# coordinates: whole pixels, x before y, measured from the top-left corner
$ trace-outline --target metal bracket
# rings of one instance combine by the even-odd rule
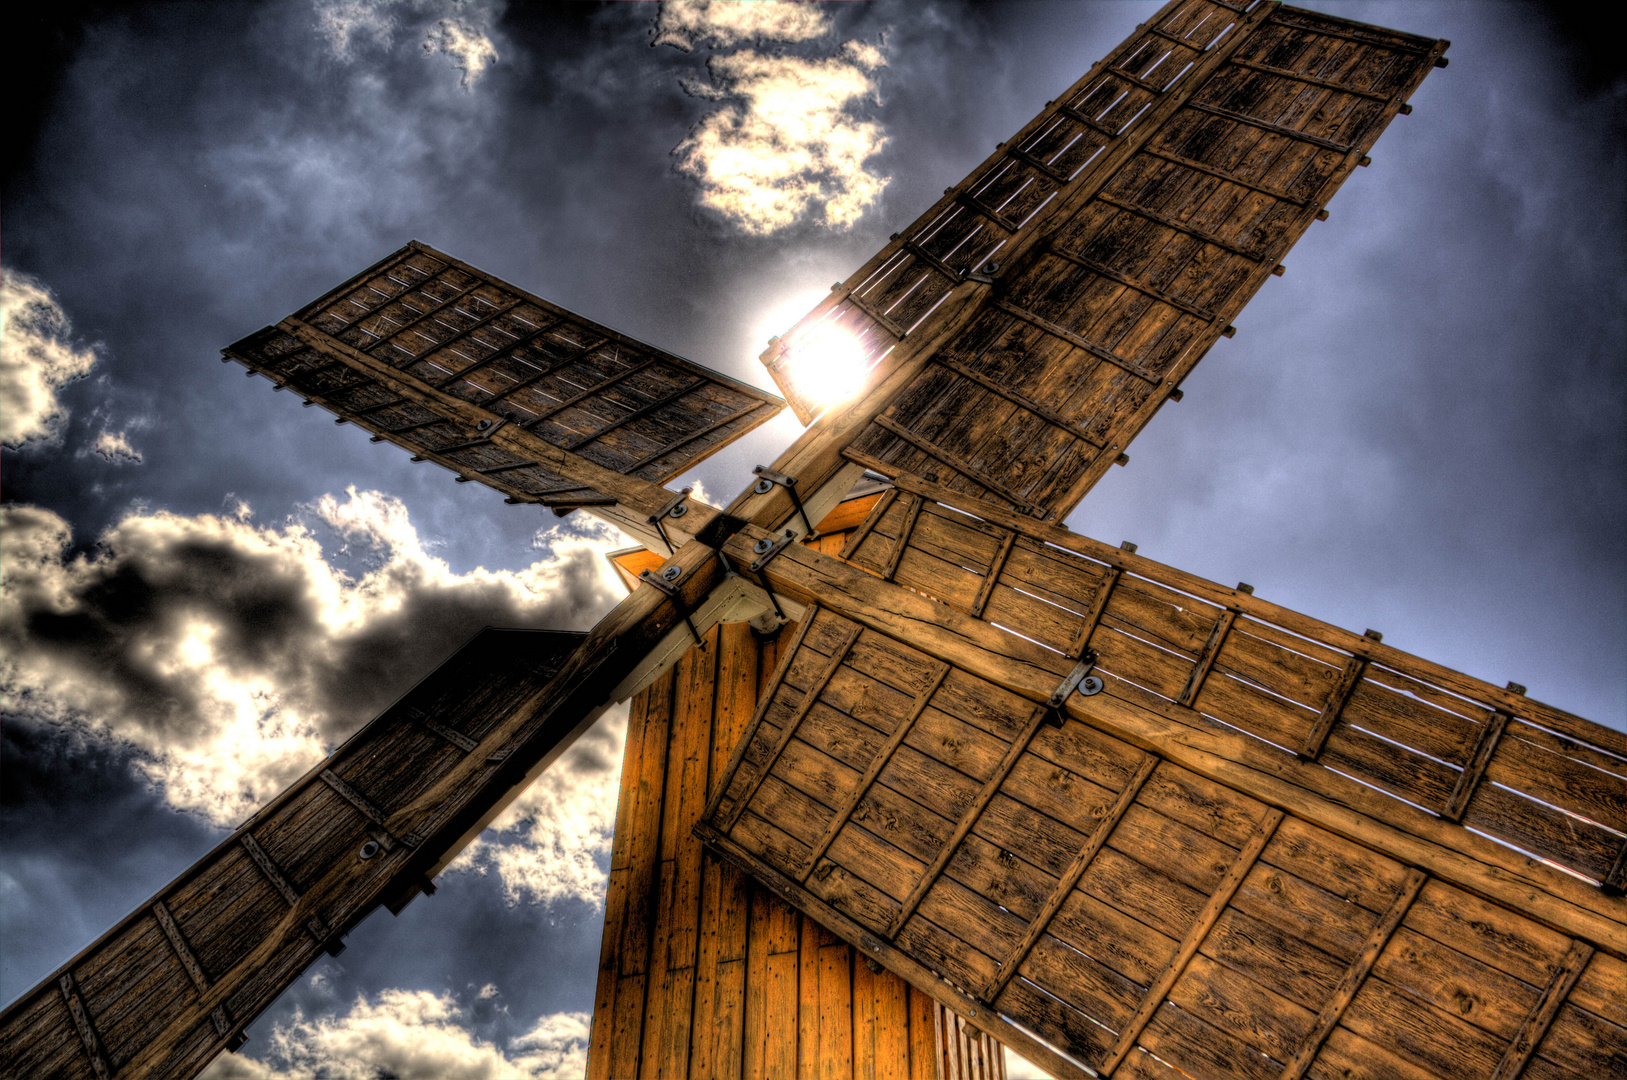
[[[774,558],[796,539],[795,531],[787,529],[781,537],[773,540],[766,538],[760,539],[754,544],[753,551],[758,557],[751,563],[749,568],[753,574],[757,574]]]
[[[640,580],[653,586],[666,595],[682,614],[685,621],[697,646],[704,649],[705,643],[695,626],[688,611],[683,608],[676,583],[682,572],[670,579],[665,579],[665,572],[659,575],[647,569],[640,573]],[[667,570],[681,569],[675,566]]]
[[[1095,652],[1087,649],[1074,668],[1052,693],[1046,704],[1048,713],[1047,721],[1060,728],[1062,719],[1061,711],[1068,698],[1076,691],[1085,696],[1094,696],[1104,688],[1104,680],[1092,673],[1098,657]]]
[[[675,549],[664,527],[664,520],[668,518],[678,518],[687,513],[686,501],[692,491],[692,487],[685,487],[655,513],[647,518],[647,523],[655,526],[661,538],[666,545],[670,554],[675,554]]]
[[[767,595],[781,627],[790,621],[781,607],[776,596],[764,577],[759,573],[754,573],[755,581]],[[717,549],[717,555],[724,569],[726,576],[738,576],[726,554],[721,549]]]
[[[806,511],[796,488],[796,479],[760,465],[753,468],[754,474],[760,478],[753,489],[756,494],[765,495],[769,493],[774,485],[784,486],[789,493],[797,511],[803,519],[806,529],[806,539],[812,540],[818,535]]]

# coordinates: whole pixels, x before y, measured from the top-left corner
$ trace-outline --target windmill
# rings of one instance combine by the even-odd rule
[[[1603,1076],[1627,1070],[1626,740],[1586,721],[1253,597],[1069,532],[1060,523],[1182,381],[1399,113],[1447,45],[1277,5],[1173,0],[771,346],[763,361],[808,431],[722,511],[661,485],[777,411],[777,400],[566,312],[441,253],[412,243],[279,323],[227,348],[228,358],[393,443],[526,503],[605,517],[645,545],[618,560],[638,588],[589,635],[487,631],[160,893],[11,1007],[0,1021],[5,1075],[152,1076],[195,1073],[345,931],[380,903],[398,911],[610,702],[633,698],[590,1057],[593,1075],[977,1074],[999,1040],[1060,1076]],[[863,376],[848,400],[820,402],[809,376],[846,357]]]

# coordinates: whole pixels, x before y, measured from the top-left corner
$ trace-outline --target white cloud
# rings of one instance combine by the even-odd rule
[[[288,1023],[275,1025],[262,1060],[239,1054],[222,1054],[202,1074],[205,1080],[330,1077],[363,1080],[384,1076],[408,1080],[495,1080],[520,1077],[544,1080],[585,1076],[590,1017],[585,1013],[558,1013],[542,1017],[531,1031],[510,1041],[505,1049],[476,1037],[469,1029],[471,1014],[451,994],[386,988],[374,1002],[359,996],[346,1015],[307,1019],[298,1011]]]
[[[59,436],[68,412],[56,395],[64,385],[87,375],[98,359],[94,349],[74,346],[69,317],[47,287],[36,278],[12,269],[0,271],[0,442],[12,447],[51,440]]]
[[[689,94],[722,102],[674,150],[679,170],[699,181],[702,204],[716,210],[745,232],[763,236],[817,215],[827,227],[850,227],[879,196],[890,178],[870,173],[864,163],[888,142],[880,123],[859,118],[855,107],[878,98],[873,72],[886,63],[880,48],[851,40],[834,56],[823,59],[770,55],[747,49],[713,57],[708,64],[712,83],[686,82]]]
[[[102,429],[89,449],[108,462],[117,465],[142,463],[144,455],[130,443],[126,431],[114,432]]]
[[[830,31],[830,21],[816,5],[784,0],[670,0],[661,4],[653,29],[652,46],[666,44],[689,52],[698,44],[727,47],[747,41],[799,42],[821,37]]]
[[[444,53],[452,58],[453,66],[463,72],[460,84],[468,91],[486,68],[499,59],[495,46],[485,32],[459,19],[441,19],[426,35],[423,41],[423,49],[427,54]]]
[[[607,878],[601,862],[607,864],[611,847],[627,721],[627,705],[615,706],[493,822],[492,826],[451,864],[449,870],[480,873],[497,872],[509,904],[528,903],[550,904],[570,898],[601,906]]]
[[[21,504],[0,507],[0,706],[23,721],[73,726],[121,741],[136,750],[135,762],[171,805],[231,825],[291,782],[485,624],[586,629],[621,592],[603,555],[620,536],[557,532],[544,556],[524,570],[452,572],[443,560],[430,556],[400,501],[379,493],[350,491],[343,499],[327,496],[281,527],[256,525],[245,507],[232,517],[137,510],[107,530],[94,553],[69,556],[70,528],[52,511]],[[360,565],[349,573],[325,559],[318,534],[332,531]]]
[[[387,0],[315,0],[318,32],[327,43],[335,58],[347,62],[354,58],[357,43],[362,39],[369,39],[376,48],[387,48],[392,41],[396,27],[396,20],[386,6]]]

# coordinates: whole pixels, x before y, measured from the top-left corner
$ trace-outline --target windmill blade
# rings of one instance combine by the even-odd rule
[[[563,513],[582,506],[652,544],[660,542],[646,520],[655,509],[638,498],[775,416],[785,403],[774,396],[599,325],[415,241],[281,321],[225,348],[224,355],[349,422],[456,473],[459,481],[478,481],[505,493],[510,502],[539,503]]]
[[[1237,315],[1366,155],[1432,66],[1443,66],[1447,44],[1263,1],[1245,9],[1221,0],[1173,0],[906,229],[765,353],[764,362],[804,424],[821,409],[808,387],[844,348],[869,370],[854,401],[832,407],[775,466],[812,491],[851,461],[886,473],[908,471],[1047,521],[1064,517],[1114,462]]]
[[[761,568],[775,591],[809,606],[696,828],[704,841],[833,932],[1057,1076],[1414,1076],[1567,1075],[1611,1075],[1627,1057],[1627,900],[1627,736],[1502,689],[1264,601],[987,502],[905,475],[848,541],[839,558],[793,544]],[[731,559],[747,557],[749,530],[724,545]]]
[[[694,620],[704,629],[724,616],[748,617],[752,610],[728,584],[714,550],[691,543],[663,567],[672,585],[637,589],[588,634],[488,629],[156,895],[0,1014],[0,1076],[193,1077],[223,1049],[240,1046],[242,1030],[325,951],[337,953],[345,933],[381,904],[398,913],[516,796],[583,733],[610,702],[624,699],[657,674],[664,659],[687,647]]]

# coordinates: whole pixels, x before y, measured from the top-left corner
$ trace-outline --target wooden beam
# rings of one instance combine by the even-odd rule
[[[1149,988],[1136,1011],[1122,1029],[1100,1065],[1100,1072],[1110,1075],[1133,1047],[1148,1022],[1163,1003],[1168,994],[1258,858],[1284,816],[1280,810],[1271,809],[1208,899],[1162,972]]]
[[[1161,760],[1156,755],[1148,754],[1142,760],[1136,771],[1103,816],[1070,863],[1019,941],[1000,962],[999,971],[983,988],[982,995],[986,1002],[995,1002],[1006,985],[1015,975],[1026,957],[1050,925],[1052,920],[1088,868]]]
[[[1545,1035],[1583,970],[1591,959],[1595,950],[1585,942],[1573,941],[1565,957],[1556,967],[1550,980],[1526,1017],[1488,1080],[1517,1080]]]
[[[63,971],[58,980],[63,999],[70,1012],[75,1028],[98,1080],[110,1080],[113,1075],[106,1058],[99,1035],[96,1030],[89,1012],[85,1006],[71,972]]]
[[[1460,821],[1481,780],[1511,717],[1499,709],[1482,726],[1474,749],[1458,778],[1455,786],[1441,811],[1444,819],[1456,822]]]
[[[1372,967],[1401,923],[1429,876],[1413,868],[1409,870],[1400,892],[1365,941],[1361,950],[1351,962],[1318,1014],[1315,1025],[1302,1039],[1294,1055],[1285,1065],[1278,1080],[1300,1080],[1312,1063],[1323,1044],[1365,981]]]
[[[1015,531],[1007,531],[1004,536],[985,574],[977,596],[969,610],[972,615],[981,618],[993,589],[999,578],[1014,546],[1018,535]]]
[[[1214,663],[1237,617],[1237,612],[1229,608],[1222,612],[1210,632],[1185,685],[1176,699],[1177,704],[1189,708],[1193,706]]]

